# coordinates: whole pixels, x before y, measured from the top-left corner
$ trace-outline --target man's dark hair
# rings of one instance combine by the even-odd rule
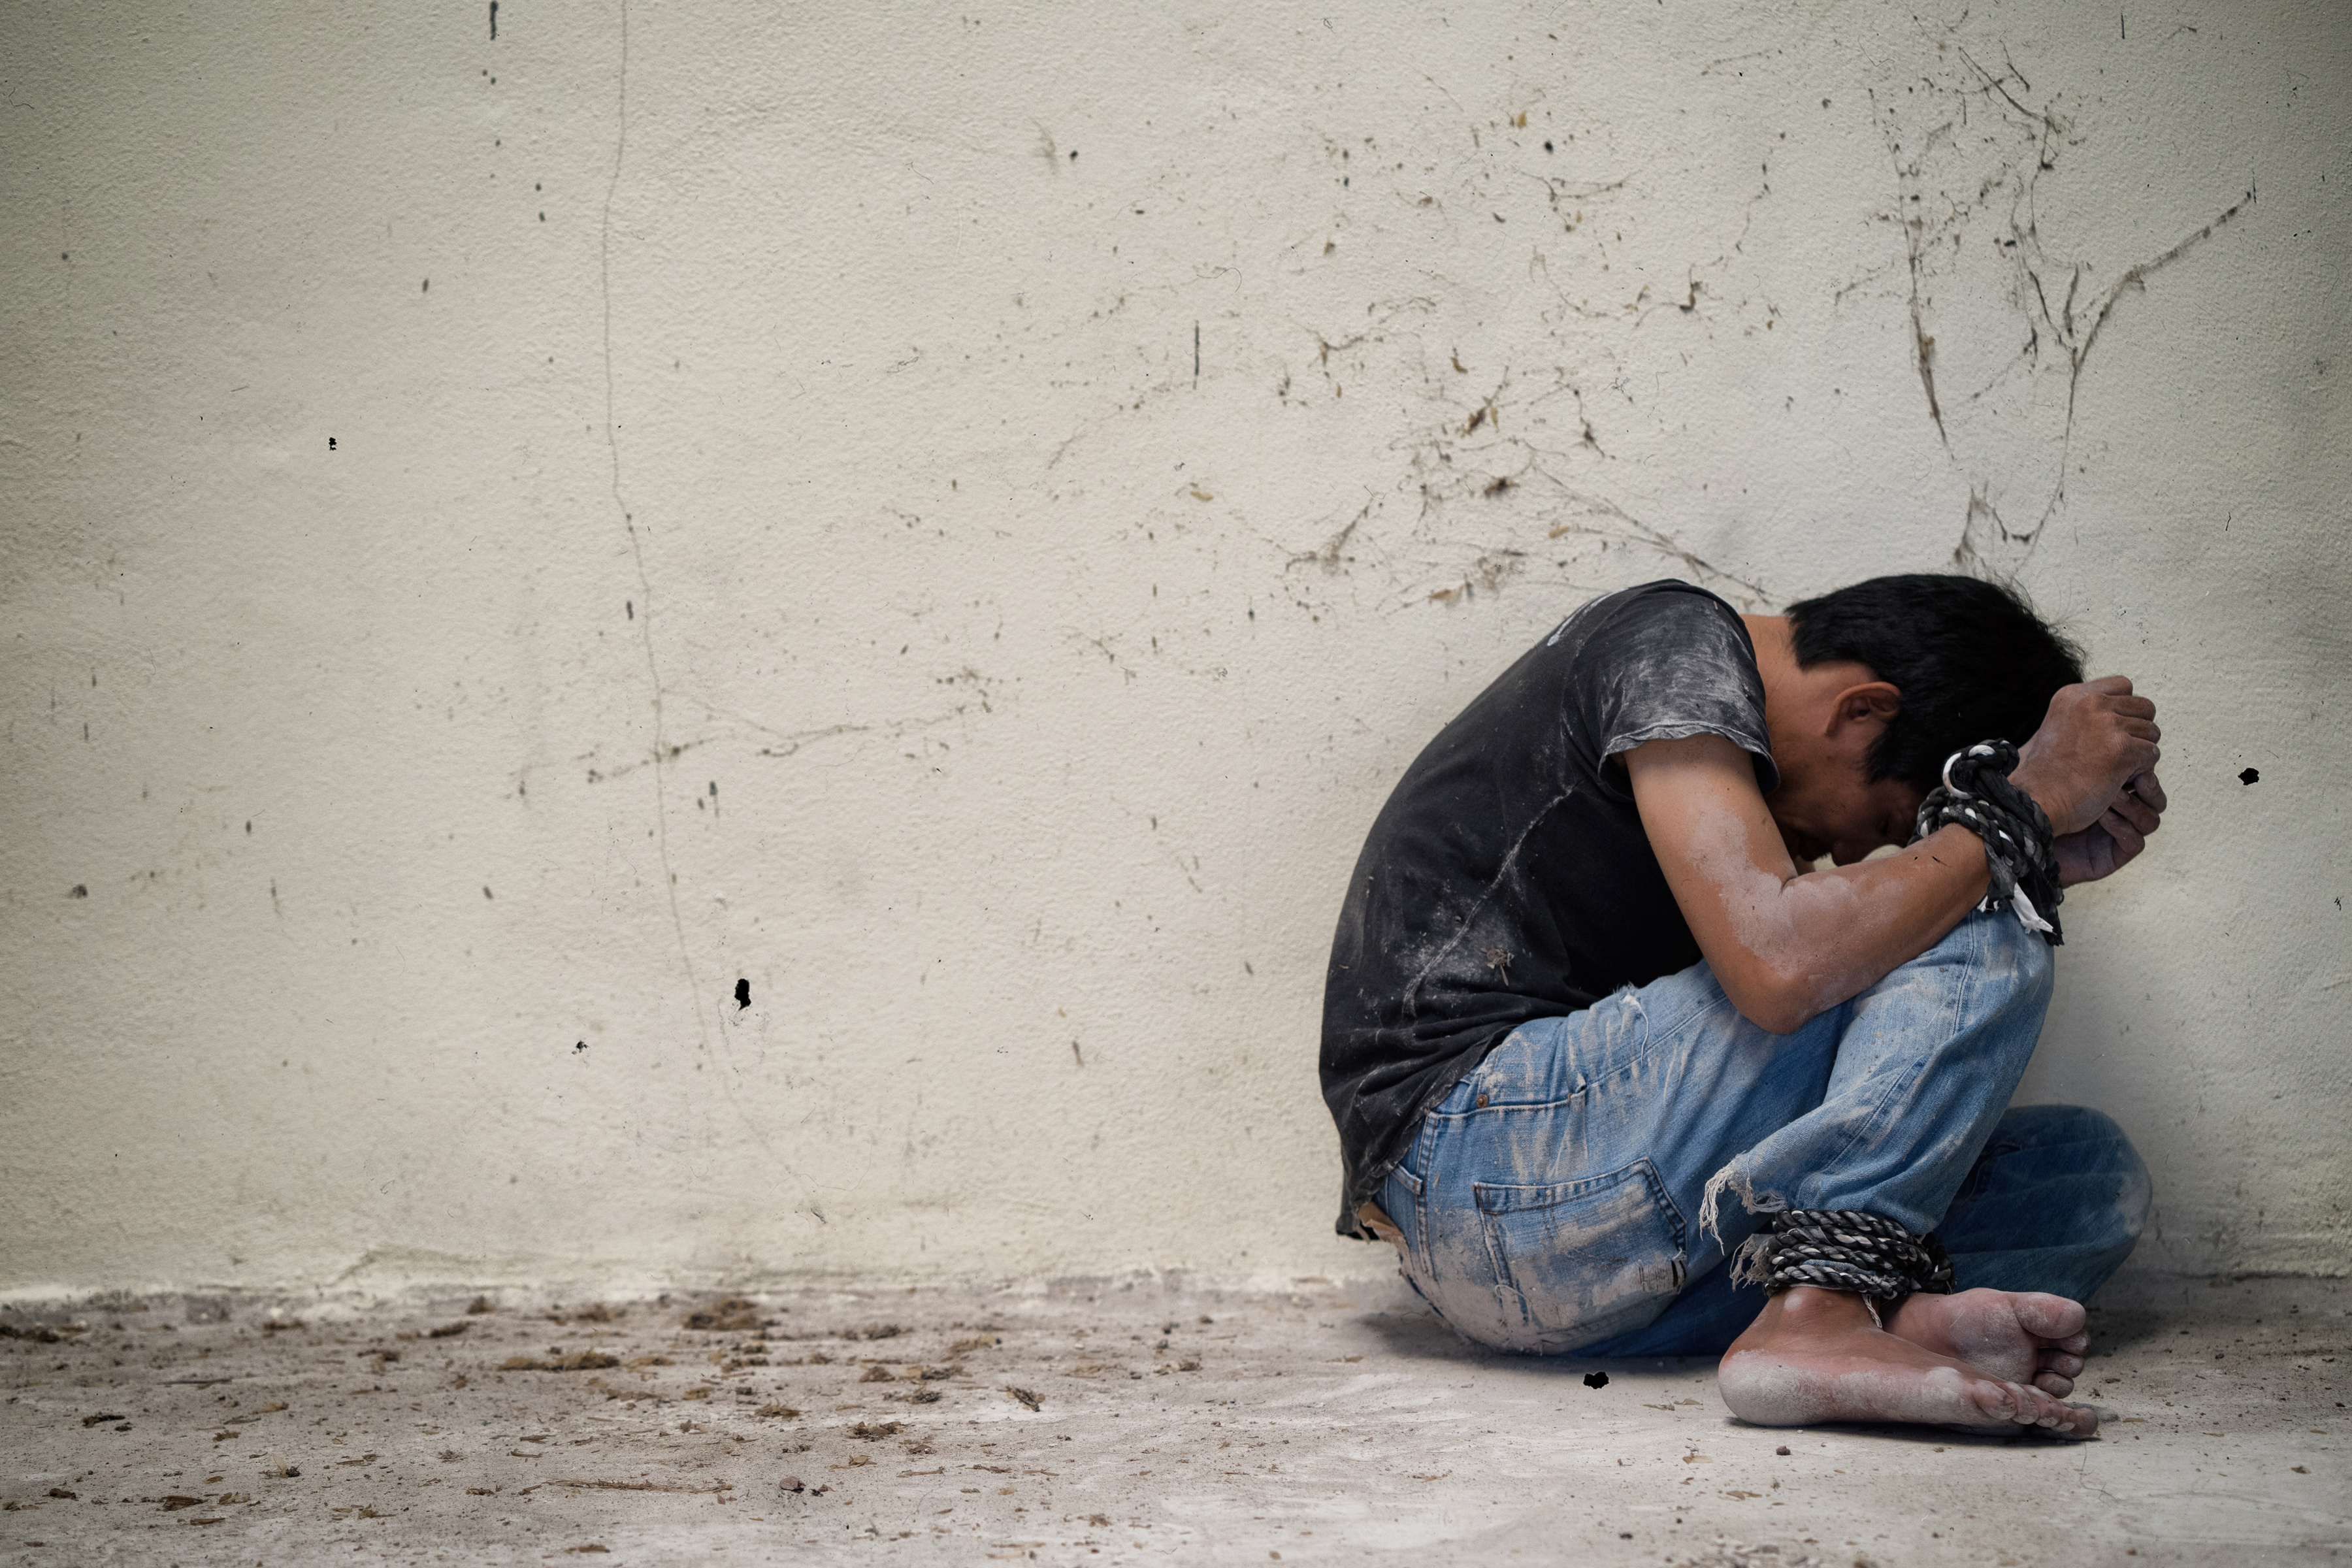
[[[2081,649],[2042,620],[2020,593],[2005,586],[1956,574],[1916,574],[1876,577],[1788,606],[1799,666],[1842,660],[1859,661],[1902,693],[1902,709],[1874,745],[1867,762],[1871,780],[1896,777],[1926,792],[1937,786],[1944,762],[1955,750],[1997,737],[2021,746],[2038,728],[2057,689],[2083,680]]]

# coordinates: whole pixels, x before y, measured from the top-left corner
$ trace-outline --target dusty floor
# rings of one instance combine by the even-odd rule
[[[2307,1279],[2144,1289],[2137,1307],[2095,1313],[2096,1360],[2082,1388],[2110,1417],[2096,1443],[1863,1427],[1779,1433],[1733,1422],[1714,1394],[1710,1363],[1521,1361],[1471,1350],[1397,1287],[1246,1297],[1108,1284],[1009,1293],[794,1294],[566,1305],[515,1295],[393,1307],[176,1298],[0,1311],[0,1563],[414,1562],[1172,1563],[1459,1562],[1755,1565],[2295,1563],[2352,1561],[2352,1467],[2346,1460],[2352,1289]]]

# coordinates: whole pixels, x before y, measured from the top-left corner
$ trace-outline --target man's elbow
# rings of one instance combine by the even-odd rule
[[[1726,994],[1742,1016],[1766,1032],[1778,1036],[1792,1035],[1826,1010],[1827,1005],[1807,977],[1767,973],[1741,977],[1738,982],[1725,981]]]

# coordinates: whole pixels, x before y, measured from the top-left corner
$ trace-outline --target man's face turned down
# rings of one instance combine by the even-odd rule
[[[1807,755],[1782,766],[1782,784],[1766,802],[1792,857],[1801,867],[1828,856],[1840,867],[1859,861],[1882,847],[1904,845],[1911,837],[1924,792],[1897,778],[1868,778],[1867,750],[1876,731],[1856,726],[1840,736],[1815,740]]]

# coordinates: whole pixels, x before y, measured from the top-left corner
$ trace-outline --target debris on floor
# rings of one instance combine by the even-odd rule
[[[10,1563],[72,1564],[102,1557],[198,1564],[484,1559],[835,1563],[1583,1563],[1680,1568],[2342,1562],[2352,1534],[2352,1466],[2345,1459],[2352,1294],[2337,1280],[2185,1286],[2094,1308],[2094,1358],[2075,1395],[2105,1413],[2096,1442],[1876,1426],[1767,1431],[1733,1421],[1714,1394],[1711,1362],[1510,1358],[1467,1346],[1399,1287],[1312,1281],[1281,1294],[1194,1291],[1139,1280],[1004,1290],[800,1291],[567,1305],[511,1291],[381,1302],[159,1297],[0,1308],[0,1553]]]

